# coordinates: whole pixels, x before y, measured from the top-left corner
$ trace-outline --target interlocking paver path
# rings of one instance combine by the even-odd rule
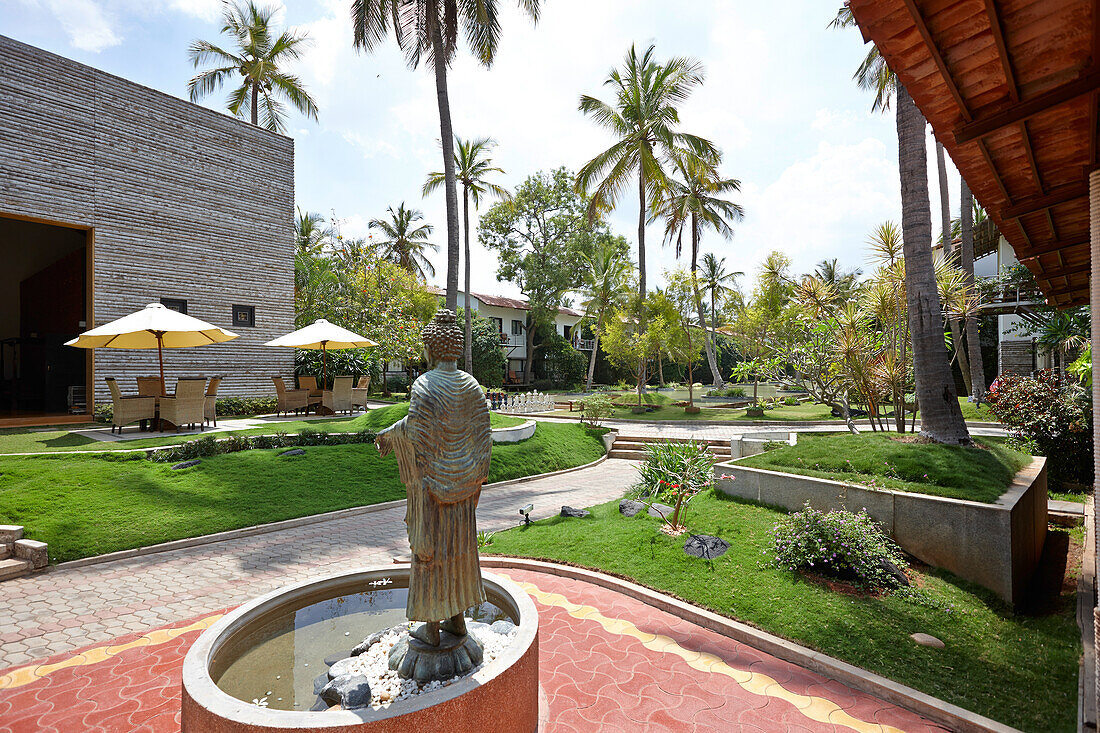
[[[409,553],[402,506],[242,538],[77,568],[63,568],[0,583],[0,660],[0,670],[130,633],[142,631],[240,603],[281,586],[322,574],[359,566],[391,562],[394,557]],[[519,508],[530,501],[534,506],[533,519],[555,515],[562,505],[589,506],[619,497],[635,479],[634,462],[611,458],[598,465],[568,473],[485,489],[478,508],[478,529],[496,531],[519,523]],[[318,480],[318,490],[324,490],[323,480]]]
[[[944,730],[913,713],[759,651],[609,589],[581,581],[526,570],[493,569],[514,579],[534,598],[540,617],[539,670],[542,728],[547,733],[575,733],[629,731],[859,731],[863,733],[921,733]],[[180,673],[183,656],[200,632],[220,616],[219,612],[139,635],[51,658],[51,664],[0,676],[0,728],[13,731],[179,731]]]

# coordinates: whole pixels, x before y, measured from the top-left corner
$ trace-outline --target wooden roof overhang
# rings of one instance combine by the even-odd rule
[[[1097,167],[1100,72],[1100,13],[1094,0],[850,0],[851,9],[867,41],[873,42],[918,106],[976,196],[1015,251],[1017,256],[1035,275],[1050,304],[1065,308],[1088,302],[1089,258],[1088,173]]]

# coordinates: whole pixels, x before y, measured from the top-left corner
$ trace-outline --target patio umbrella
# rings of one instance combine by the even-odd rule
[[[225,330],[201,320],[167,308],[159,303],[151,303],[141,310],[90,330],[67,342],[66,345],[82,348],[158,349],[162,395],[166,394],[164,374],[163,348],[183,348],[225,342],[238,337],[238,334]]]
[[[324,389],[326,383],[327,349],[344,349],[377,346],[375,342],[330,322],[325,319],[318,319],[312,324],[265,343],[264,346],[289,347],[322,351],[322,377],[321,388]]]

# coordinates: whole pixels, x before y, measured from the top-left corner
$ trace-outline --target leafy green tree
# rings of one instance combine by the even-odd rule
[[[475,310],[472,314],[471,322],[472,328],[472,368],[470,372],[483,387],[501,387],[507,366],[507,361],[501,348],[500,335],[495,325]]]
[[[261,106],[263,113],[263,127],[278,132],[285,132],[286,108],[278,99],[285,100],[306,117],[317,120],[318,108],[299,78],[283,71],[281,67],[287,62],[299,59],[308,41],[308,35],[288,29],[277,37],[270,23],[277,9],[273,6],[259,7],[251,1],[246,4],[235,1],[224,3],[222,33],[229,35],[237,49],[231,51],[204,40],[193,41],[187,55],[195,68],[210,62],[215,66],[201,72],[188,82],[189,99],[196,102],[218,89],[227,81],[239,75],[242,83],[229,95],[227,110],[238,118],[250,115],[252,125],[258,125]]]
[[[588,95],[581,95],[579,109],[616,137],[614,143],[583,166],[578,173],[576,183],[579,191],[591,191],[588,216],[593,220],[614,208],[630,181],[631,175],[636,175],[639,207],[638,224],[638,293],[644,299],[646,292],[645,224],[650,210],[668,181],[661,159],[672,157],[675,150],[687,150],[698,156],[713,159],[718,155],[717,147],[704,138],[678,131],[679,117],[678,107],[705,78],[702,63],[694,59],[677,57],[662,63],[655,60],[655,48],[652,44],[639,56],[633,44],[625,57],[623,69],[613,69],[603,83],[613,90],[614,100],[608,103]]]
[[[392,29],[396,42],[405,55],[409,67],[415,69],[423,58],[433,67],[441,133],[447,215],[447,241],[448,265],[445,304],[448,309],[457,310],[459,252],[458,235],[458,211],[455,166],[454,135],[450,111],[447,70],[457,51],[459,28],[463,29],[470,49],[481,64],[488,68],[492,65],[501,34],[498,0],[479,0],[475,3],[456,0],[420,0],[414,3],[407,0],[352,0],[351,11],[355,47],[370,52],[385,40]],[[541,0],[518,0],[519,7],[537,23]]]
[[[689,390],[689,404],[694,407],[694,365],[704,348],[707,338],[706,331],[700,327],[696,320],[699,302],[697,281],[693,274],[679,269],[666,274],[666,287],[659,315],[667,324],[664,348],[674,363],[686,370]]]
[[[607,320],[603,336],[604,352],[609,362],[617,368],[632,374],[636,382],[637,406],[642,408],[642,397],[649,359],[659,358],[666,338],[665,321],[656,315],[661,306],[659,293],[652,293],[644,300],[635,294]]]
[[[536,351],[541,347],[536,341],[536,335],[542,327],[553,324],[560,307],[567,305],[567,295],[581,285],[581,270],[576,264],[583,256],[593,251],[598,234],[606,233],[605,225],[590,223],[586,213],[586,199],[573,188],[573,176],[564,167],[550,172],[537,173],[518,186],[512,198],[494,204],[480,220],[479,242],[498,254],[500,263],[497,274],[498,280],[514,282],[529,301],[524,382],[531,382]]]
[[[593,252],[582,255],[582,282],[580,290],[583,298],[582,306],[586,315],[582,322],[577,324],[578,329],[585,325],[590,325],[594,337],[587,373],[585,387],[586,391],[591,390],[600,338],[612,313],[626,302],[630,280],[634,269],[627,255],[628,244],[622,236],[598,235]]]
[[[511,194],[500,186],[485,179],[492,173],[505,173],[502,169],[493,166],[488,154],[495,145],[495,141],[487,137],[464,141],[456,135],[455,171],[457,180],[463,186],[463,202],[464,266],[464,289],[466,300],[470,300],[471,276],[469,204],[472,197],[476,212],[483,196],[489,195],[502,199],[508,198]],[[464,364],[468,370],[472,361],[472,308],[465,308],[464,345]],[[429,174],[421,192],[426,196],[446,183],[445,172],[433,172]]]
[[[429,224],[416,224],[424,219],[421,210],[406,208],[403,201],[395,210],[392,206],[387,208],[389,219],[372,219],[368,225],[369,229],[378,231],[385,238],[378,243],[383,252],[383,256],[424,281],[430,276],[435,276],[435,269],[425,253],[427,250],[438,251],[439,246],[428,241],[435,228]]]

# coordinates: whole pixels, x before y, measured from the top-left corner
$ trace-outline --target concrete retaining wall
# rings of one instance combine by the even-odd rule
[[[1045,458],[1039,457],[1018,473],[1009,489],[994,503],[982,503],[920,494],[883,490],[830,480],[739,466],[736,460],[715,466],[716,487],[725,494],[797,511],[807,502],[818,510],[844,509],[853,512],[864,508],[904,550],[925,563],[945,569],[996,592],[1003,599],[1014,604],[1020,602],[1041,556],[1047,527],[1047,482]],[[722,474],[734,475],[734,480],[719,479]]]
[[[730,442],[732,457],[737,458],[746,457],[764,452],[766,443],[783,442],[793,447],[797,442],[797,433],[785,431],[761,431],[749,433],[734,437]]]
[[[535,432],[537,426],[537,422],[533,420],[528,420],[517,426],[492,429],[492,441],[495,443],[507,443],[518,442],[531,437]]]

